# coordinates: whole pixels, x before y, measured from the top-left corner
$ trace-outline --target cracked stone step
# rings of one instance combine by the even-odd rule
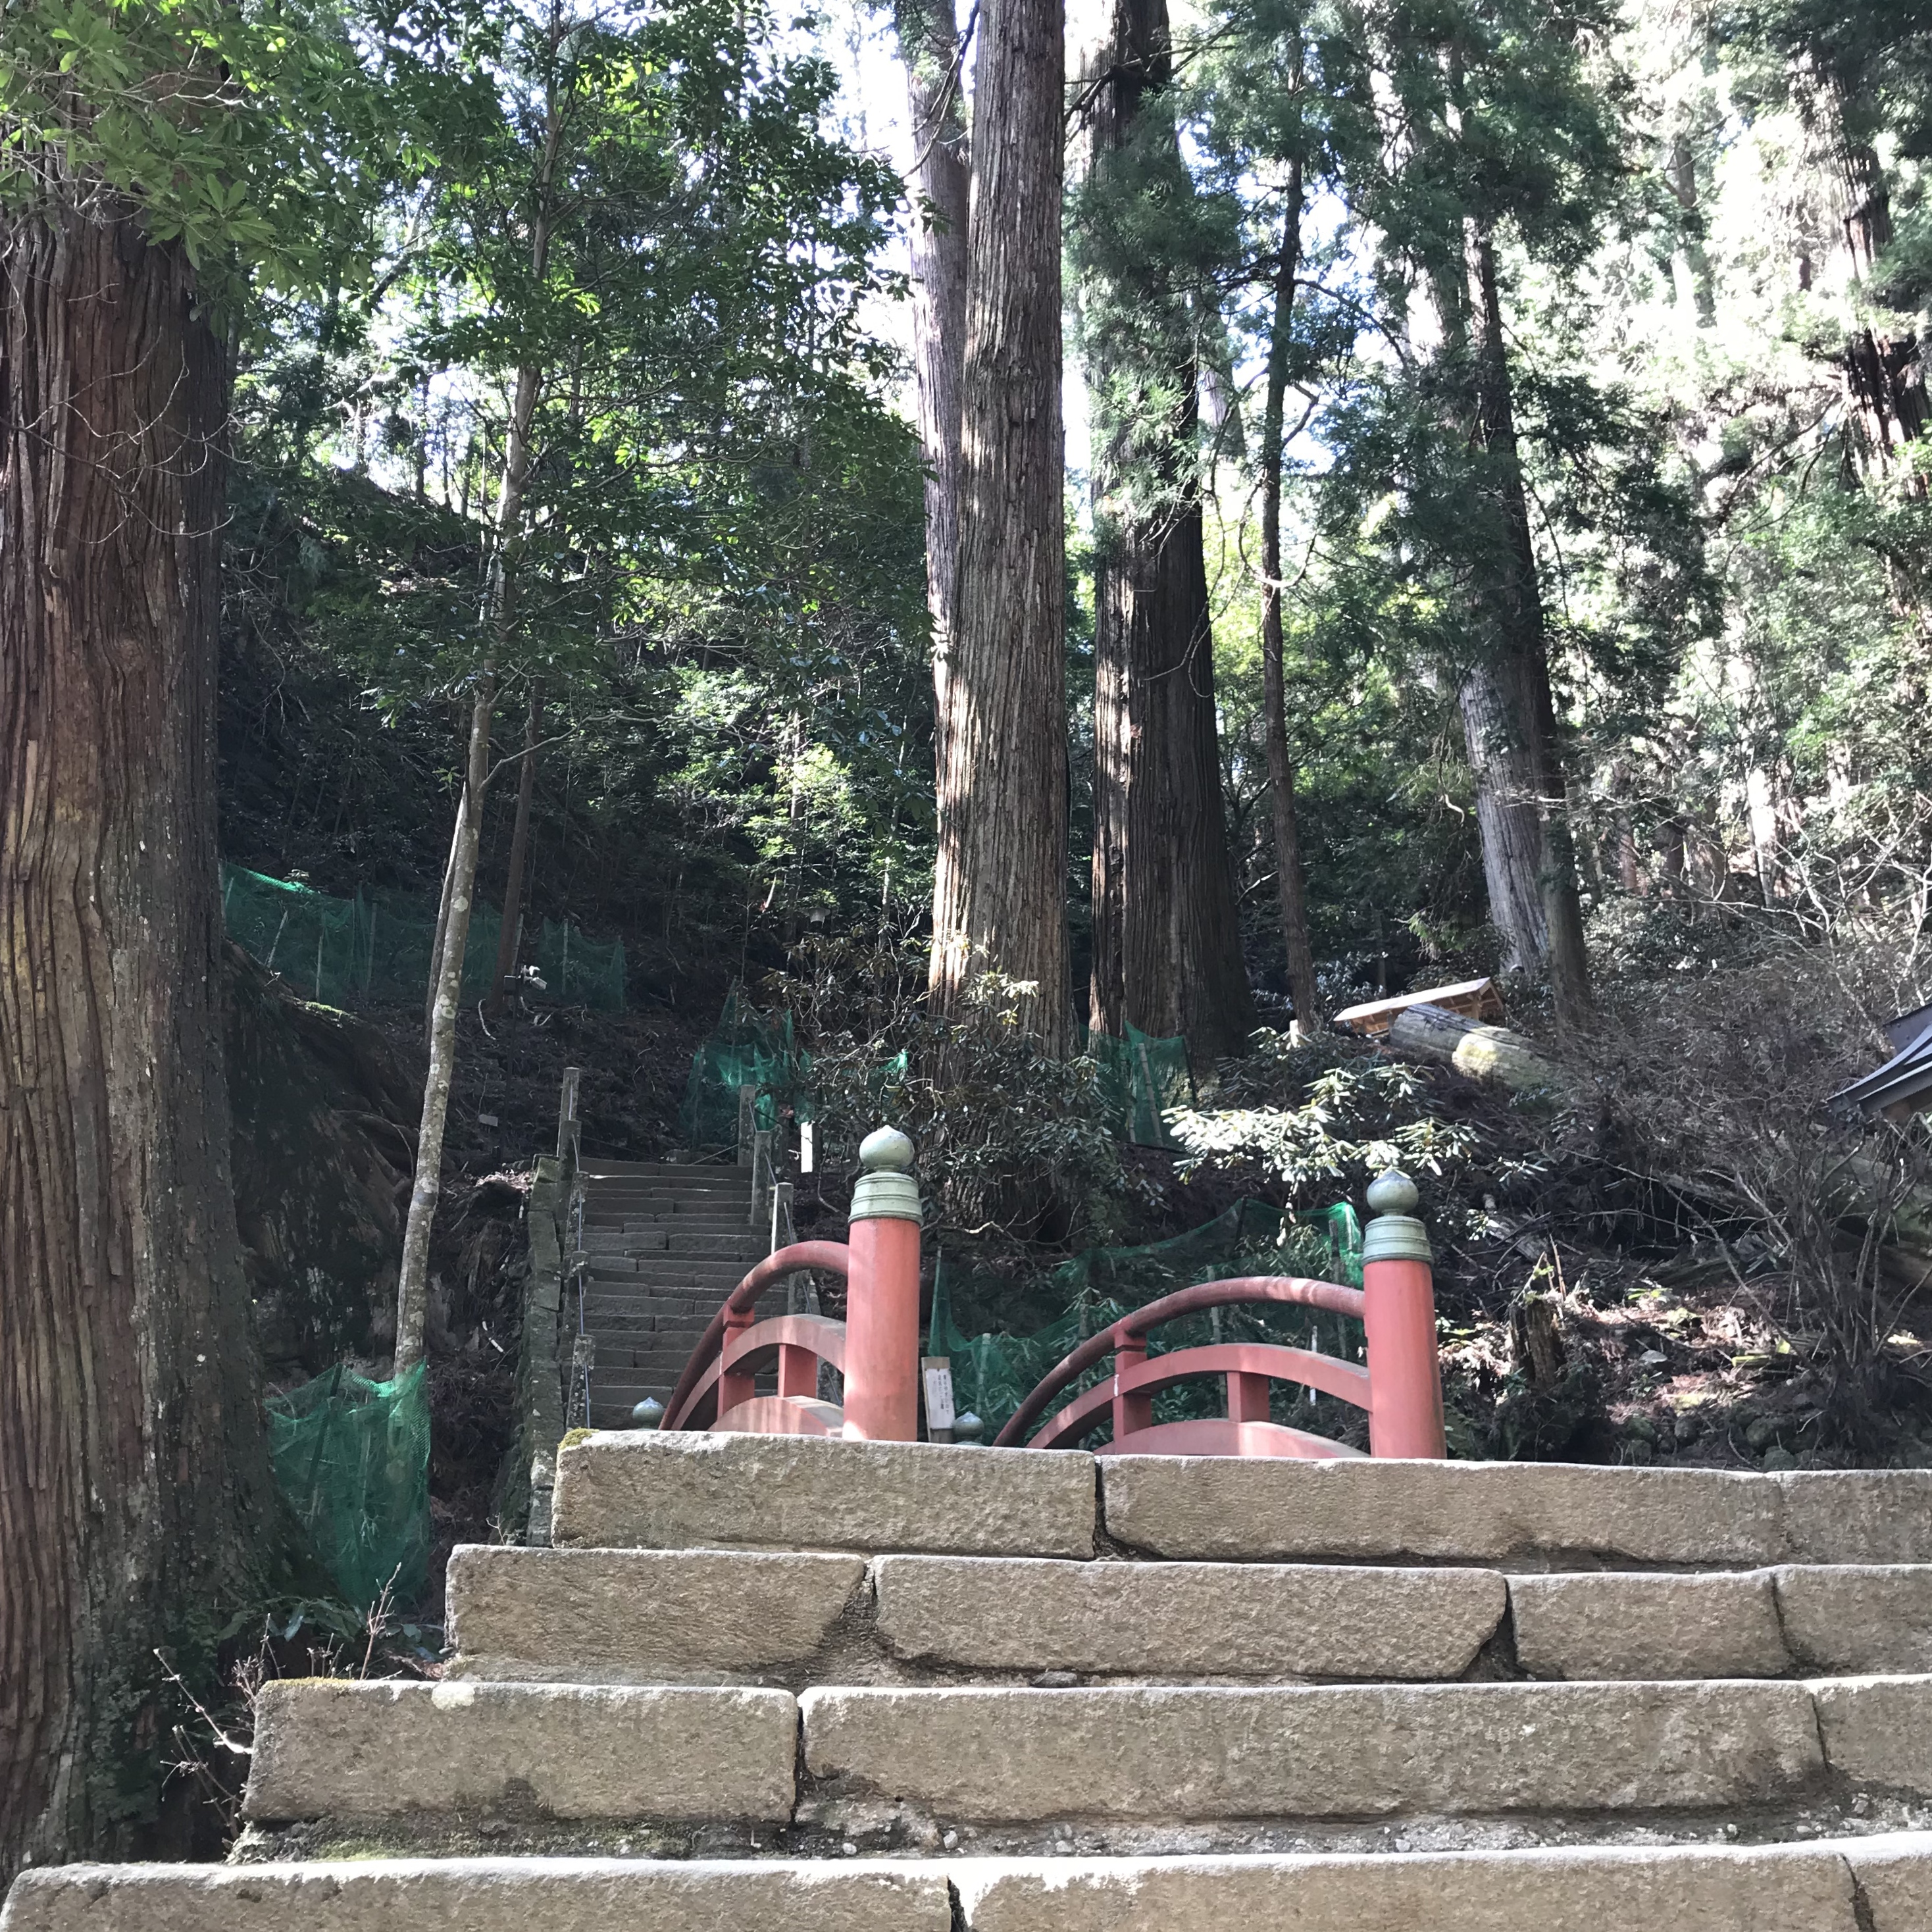
[[[1075,1819],[1162,1824],[1205,1821],[1724,1810],[1791,1801],[1822,1786],[1826,1766],[1810,1694],[1802,1683],[1534,1684],[1486,1682],[1337,1688],[812,1688],[800,1696],[806,1768],[827,1786],[802,1800],[800,1816],[830,1823],[884,1798],[932,1818],[1014,1825]],[[1900,1714],[1888,1708],[1866,1728],[1893,1734]]]
[[[270,1681],[260,1693],[244,1814],[254,1820],[400,1820],[406,1814],[533,1813],[556,1820],[784,1821],[794,1805],[796,1708],[791,1696],[779,1690],[310,1679]]]
[[[554,1501],[552,1542],[562,1546],[658,1548],[749,1548],[1089,1557],[1094,1550],[1094,1460],[1084,1454],[679,1431],[591,1436],[560,1450]]]
[[[572,1932],[636,1932],[638,1927],[693,1927],[711,1932],[1925,1932],[1932,1882],[1932,1836],[1900,1834],[1758,1847],[1632,1846],[1374,1855],[1021,1859],[676,1860],[602,1858],[379,1859],[258,1865],[109,1864],[30,1869],[20,1876],[0,1917],[3,1932],[517,1932],[567,1925]]]
[[[1106,1531],[1131,1549],[1165,1558],[1232,1561],[1412,1560],[1592,1566],[1608,1558],[1640,1566],[1750,1568],[1782,1564],[1908,1564],[1932,1562],[1932,1470],[1751,1473],[1541,1463],[1203,1459],[1127,1456],[1102,1459],[1102,1508]]]

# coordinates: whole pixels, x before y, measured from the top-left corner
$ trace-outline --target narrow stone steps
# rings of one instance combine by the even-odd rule
[[[638,1932],[638,1927],[700,1927],[708,1932],[1227,1932],[1232,1928],[1286,1932],[1612,1932],[1652,1926],[1672,1932],[1924,1932],[1932,1874],[1932,1835],[1899,1833],[1760,1846],[1654,1846],[1240,1857],[674,1859],[622,1857],[389,1858],[240,1865],[107,1864],[30,1869],[21,1875],[0,1919],[5,1932],[395,1932],[434,1927],[485,1932],[568,1926],[572,1932]]]

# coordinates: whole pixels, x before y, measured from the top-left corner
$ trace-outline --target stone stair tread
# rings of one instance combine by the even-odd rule
[[[674,1432],[578,1440],[560,1451],[553,1504],[552,1540],[560,1545],[662,1548],[720,1546],[970,1554],[1088,1556],[1094,1550],[1094,1460],[1082,1454],[782,1436]]]
[[[1932,1796],[1932,1760],[1917,1739],[1932,1732],[1932,1678],[1796,1682],[1460,1683],[1252,1688],[1111,1686],[1079,1688],[812,1687],[800,1696],[804,1765],[822,1790],[801,1801],[800,1819],[836,1828],[884,1796],[913,1815],[1009,1826],[1042,1825],[1071,1818],[1137,1825],[1243,1820],[1718,1812],[1798,1804],[1822,1797],[1828,1778]]]
[[[1664,1845],[1229,1856],[898,1858],[381,1858],[245,1865],[104,1864],[31,1869],[22,1874],[0,1919],[5,1932],[388,1932],[436,1924],[471,1932],[529,1932],[532,1926],[568,1924],[573,1932],[634,1932],[639,1926],[698,1924],[714,1932],[1225,1932],[1227,1928],[1282,1928],[1284,1932],[1586,1932],[1652,1925],[1677,1932],[1924,1932],[1932,1834],[1899,1833],[1753,1846]]]
[[[382,1819],[412,1813],[471,1812],[519,1803],[556,1819],[784,1821],[792,1811],[796,1718],[794,1700],[781,1690],[694,1688],[452,1684],[350,1679],[272,1680],[260,1694],[244,1814],[252,1820]]]
[[[1102,1458],[1102,1505],[1108,1533],[1132,1549],[1161,1558],[1283,1562],[1312,1558],[1516,1562],[1552,1561],[1566,1568],[1612,1557],[1638,1567],[1755,1568],[1782,1563],[1898,1564],[1932,1562],[1932,1469],[1763,1473],[1556,1463],[1200,1459],[1132,1455]]]

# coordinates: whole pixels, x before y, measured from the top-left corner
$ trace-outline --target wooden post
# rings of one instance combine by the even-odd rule
[[[755,1123],[755,1087],[747,1083],[739,1087],[739,1109],[736,1142],[737,1164],[741,1166],[750,1165],[754,1159],[753,1138]]]
[[[1412,1214],[1420,1197],[1408,1177],[1392,1169],[1372,1184],[1366,1198],[1376,1217],[1370,1225],[1363,1246],[1366,1364],[1370,1374],[1370,1454],[1377,1457],[1442,1459],[1446,1450],[1432,1286],[1432,1258],[1424,1224]]]
[[[578,1105],[581,1069],[566,1066],[563,1074],[560,1094],[556,1158],[561,1162],[574,1156],[579,1138]]]

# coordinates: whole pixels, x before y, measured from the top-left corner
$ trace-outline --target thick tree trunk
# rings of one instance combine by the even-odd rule
[[[1264,723],[1281,928],[1288,977],[1297,1018],[1306,1030],[1320,1026],[1323,1017],[1312,953],[1286,722],[1282,599],[1283,587],[1280,524],[1286,399],[1295,283],[1300,260],[1303,193],[1303,164],[1298,155],[1291,163],[1270,338],[1262,452]]]
[[[532,682],[529,698],[525,734],[495,969],[488,1005],[493,1014],[502,1009],[507,981],[517,970],[522,923],[522,911],[538,746],[542,726],[543,702],[541,684]]]
[[[1068,1044],[1070,1009],[1064,902],[1067,831],[1060,328],[1063,16],[1055,0],[986,0],[980,22],[962,438],[960,559],[940,736],[932,987],[940,1010],[958,1014],[974,977],[989,970],[1036,989],[1019,1004],[1023,1022],[1050,1052]]]
[[[1468,263],[1479,441],[1490,460],[1489,487],[1497,538],[1474,590],[1490,621],[1491,662],[1464,686],[1463,716],[1480,788],[1486,761],[1498,848],[1492,862],[1489,824],[1484,824],[1485,867],[1494,900],[1502,884],[1508,917],[1522,920],[1525,910],[1520,820],[1504,818],[1519,810],[1526,782],[1534,826],[1534,868],[1528,884],[1540,908],[1552,987],[1560,1023],[1573,1026],[1588,1018],[1592,1004],[1568,798],[1551,688],[1546,638],[1527,500],[1520,465],[1492,242],[1487,231],[1472,226]],[[1490,689],[1472,690],[1486,680]]]
[[[961,387],[965,335],[970,184],[963,66],[951,0],[898,0],[894,22],[907,78],[915,163],[911,182],[914,198],[910,239],[914,291],[914,351],[921,441],[927,473],[925,489],[928,606],[932,624],[936,718],[943,731],[946,711],[945,686],[958,551]]]
[[[212,1664],[209,1639],[239,1595],[260,1588],[252,1544],[273,1509],[248,1298],[236,1238],[220,1006],[213,725],[228,377],[225,350],[200,317],[192,273],[179,250],[147,246],[134,220],[61,214],[55,226],[24,214],[0,231],[0,1889],[21,1861],[126,1854],[154,1816],[173,1700],[159,1682],[158,1646],[192,1679]]]
[[[1187,190],[1166,88],[1172,75],[1166,0],[1118,0],[1093,89],[1092,163],[1082,211],[1082,316],[1094,433],[1096,654],[1092,1024],[1118,1036],[1128,1024],[1152,1034],[1184,1035],[1196,1055],[1209,1058],[1240,1050],[1256,1023],[1244,961],[1222,788],[1196,445],[1196,319],[1188,295],[1135,244],[1149,202]]]
[[[1464,676],[1458,697],[1467,754],[1475,782],[1478,825],[1491,922],[1503,941],[1502,969],[1510,972],[1539,972],[1548,956],[1549,944],[1540,887],[1542,839],[1538,807],[1538,777],[1523,721],[1532,707],[1509,663],[1483,659],[1472,666]]]

